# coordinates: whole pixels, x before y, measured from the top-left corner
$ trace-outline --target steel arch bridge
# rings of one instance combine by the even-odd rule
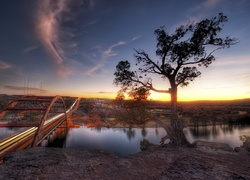
[[[66,128],[68,124],[67,117],[71,115],[77,108],[81,98],[77,98],[71,105],[67,110],[63,97],[59,96],[22,96],[22,97],[11,102],[4,110],[0,112],[0,127],[26,127],[25,129],[17,133],[0,140],[0,161],[8,154],[13,151],[23,149],[29,147],[34,147],[38,145],[58,127],[64,123]],[[24,114],[27,114],[31,116],[29,120],[23,117]],[[5,116],[9,117],[7,119],[2,120]]]

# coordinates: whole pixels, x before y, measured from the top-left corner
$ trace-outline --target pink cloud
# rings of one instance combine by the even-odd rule
[[[62,49],[60,52],[59,40],[59,37],[61,33],[59,28],[60,22],[61,17],[63,12],[66,11],[66,6],[65,1],[60,1],[42,0],[44,1],[40,1],[38,13],[37,18],[37,30],[39,37],[43,44],[50,53],[57,64],[59,64],[63,62],[63,53]],[[58,53],[61,52],[62,54]]]
[[[23,91],[27,90],[31,92],[32,91],[44,93],[46,93],[50,91],[40,88],[36,88],[28,87],[14,86],[4,86],[6,89],[19,91]]]
[[[38,36],[43,45],[47,50],[52,58],[53,61],[56,66],[56,70],[58,75],[62,77],[68,76],[72,73],[71,69],[65,66],[67,60],[66,55],[65,48],[76,48],[77,44],[73,42],[63,42],[61,37],[70,37],[74,36],[73,30],[69,28],[61,28],[61,24],[66,21],[72,21],[73,14],[70,9],[70,5],[77,2],[80,6],[82,2],[81,0],[61,0],[57,1],[53,0],[40,0],[36,18],[36,28]]]
[[[12,67],[8,64],[2,61],[0,61],[0,70],[9,69]]]

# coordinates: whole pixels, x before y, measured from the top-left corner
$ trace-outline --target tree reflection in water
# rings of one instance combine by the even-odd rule
[[[142,136],[145,138],[147,134],[147,130],[144,128],[142,128],[141,131]]]
[[[163,136],[167,135],[163,128],[114,128],[94,127],[88,128],[83,125],[79,127],[71,127],[66,134],[67,138],[63,134],[63,128],[57,133],[52,134],[52,136],[59,135],[59,137],[53,139],[53,145],[49,143],[49,146],[58,146],[68,148],[83,147],[95,149],[99,149],[116,155],[119,157],[125,157],[129,154],[132,154],[140,151],[140,143],[143,139],[147,139],[149,143],[158,144]],[[215,126],[201,126],[198,128],[189,127],[184,130],[186,136],[189,141],[193,142],[197,140],[202,140],[209,141],[226,143],[233,147],[239,147],[244,142],[240,141],[240,136],[245,135],[250,135],[250,126],[238,126],[218,125]],[[52,138],[48,140],[52,140]]]
[[[124,131],[126,134],[128,139],[130,140],[134,138],[136,133],[135,134],[135,130],[131,128],[127,128],[129,129],[124,129]]]
[[[160,135],[159,134],[159,131],[157,127],[156,126],[155,131],[156,136]]]
[[[225,143],[229,144],[232,147],[240,146],[242,143],[240,140],[240,136],[244,135],[245,134],[250,134],[250,126],[248,125],[213,125],[215,126],[212,125],[208,126],[202,126],[190,127],[185,129],[185,133],[188,139],[192,142],[199,140],[211,141]]]

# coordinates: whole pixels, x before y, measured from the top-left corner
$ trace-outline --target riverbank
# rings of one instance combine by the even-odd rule
[[[101,120],[97,118],[98,119],[90,119],[88,116],[78,115],[75,114],[68,119],[68,120],[72,121],[72,124],[80,124],[85,123],[83,124],[87,127],[99,127],[116,128],[150,128],[161,127],[160,125],[153,121],[148,121],[144,124],[140,125],[135,124],[131,125],[124,123],[116,122],[116,120]],[[170,119],[162,119],[162,120],[165,124],[170,125]]]
[[[4,164],[0,165],[0,179],[88,179],[250,179],[250,145],[245,143],[243,147],[239,148],[237,152],[225,144],[204,142],[198,141],[195,148],[181,147],[177,148],[169,145],[159,146],[152,145],[146,150],[128,157],[124,159],[120,159],[113,155],[97,150],[92,150],[83,148],[77,149],[42,148],[37,148],[14,152],[5,158]]]
[[[162,127],[154,121],[148,121],[144,123],[146,124],[139,125],[135,124],[131,125],[124,123],[116,122],[116,120],[115,119],[111,120],[90,119],[88,116],[78,115],[80,114],[75,114],[69,118],[71,120],[73,124],[80,124],[84,123],[86,127],[98,127],[117,128],[149,128]],[[193,123],[189,123],[189,121],[187,118],[183,121],[185,122],[185,127],[202,127],[209,126],[224,125],[228,125],[226,122],[226,124],[222,122],[214,122],[208,121],[202,124],[196,125],[198,124],[194,125]],[[167,125],[170,125],[171,123],[170,119],[168,118],[161,118],[163,119],[159,119]]]

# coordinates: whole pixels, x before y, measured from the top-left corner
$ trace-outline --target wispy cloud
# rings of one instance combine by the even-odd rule
[[[100,91],[101,92],[96,92],[99,94],[112,94],[112,92]]]
[[[64,53],[63,52],[60,46],[59,37],[62,32],[61,32],[59,27],[62,14],[66,11],[66,1],[58,1],[42,0],[44,1],[40,1],[37,19],[37,26],[38,34],[40,38],[44,45],[53,57],[57,64],[61,64],[63,61],[63,55],[58,52]]]
[[[94,95],[98,94],[101,95],[108,95],[113,94],[113,92],[103,91],[98,91],[100,92],[96,91],[85,91],[81,93],[86,94],[91,95],[89,94]]]
[[[203,1],[200,1],[203,3],[199,4],[192,9],[192,11],[197,12],[197,11],[199,12],[203,11],[201,12],[204,12],[204,10],[210,10],[221,4],[224,0],[207,0]]]
[[[89,59],[91,63],[92,64],[88,67],[90,68],[84,68],[83,74],[91,76],[98,71],[99,71],[104,67],[107,62],[107,58],[110,57],[116,56],[117,54],[118,53],[114,51],[114,47],[115,48],[122,45],[126,44],[126,42],[120,41],[119,42],[110,46],[105,50],[100,46],[94,46],[96,47],[89,49],[91,50],[95,50],[95,51],[92,55],[92,57],[89,57],[88,55],[87,59]],[[98,61],[96,60],[99,59]]]
[[[207,0],[205,1],[204,2],[202,5],[204,7],[208,9],[209,9],[213,8],[225,0]]]
[[[228,57],[221,59],[223,58],[220,58],[213,63],[212,66],[222,66],[239,65],[247,67],[249,67],[250,63],[250,56],[235,56],[233,57]]]
[[[62,28],[62,23],[68,21],[72,20],[73,13],[71,12],[70,5],[76,2],[82,2],[79,0],[69,0],[65,1],[63,0],[59,1],[49,0],[40,0],[39,5],[36,22],[37,30],[38,35],[41,41],[52,57],[56,66],[58,75],[68,75],[72,72],[64,64],[67,59],[65,55],[66,53],[64,49],[66,43],[62,42],[62,37],[68,36],[72,37],[72,29],[68,28]],[[70,48],[78,46],[74,43],[70,43]],[[65,70],[66,70],[66,73],[60,73]]]
[[[91,21],[81,26],[83,27],[87,27],[93,25],[97,23],[97,20],[92,20],[94,21]]]
[[[131,41],[134,41],[142,37],[140,36],[136,36],[132,38]]]
[[[12,66],[8,64],[3,61],[0,60],[0,70],[10,69],[11,67]]]
[[[105,58],[110,57],[118,55],[117,54],[113,49],[119,46],[126,44],[126,42],[121,41],[117,43],[112,45],[106,50],[104,51],[102,57]]]
[[[66,46],[69,48],[74,48],[78,47],[78,44],[74,42],[75,43],[71,43]]]
[[[102,67],[102,66],[101,62],[100,64],[98,64],[86,70],[85,70],[83,74],[89,75],[90,76]]]
[[[26,54],[38,48],[38,46],[31,46],[26,48],[22,51],[25,53]]]
[[[57,75],[63,78],[66,78],[74,72],[73,68],[70,67],[63,64],[59,64],[57,68]]]
[[[6,89],[19,91],[23,91],[27,90],[31,92],[32,92],[36,91],[34,92],[46,93],[50,91],[40,88],[34,88],[30,87],[26,88],[28,87],[14,86],[4,86]]]

